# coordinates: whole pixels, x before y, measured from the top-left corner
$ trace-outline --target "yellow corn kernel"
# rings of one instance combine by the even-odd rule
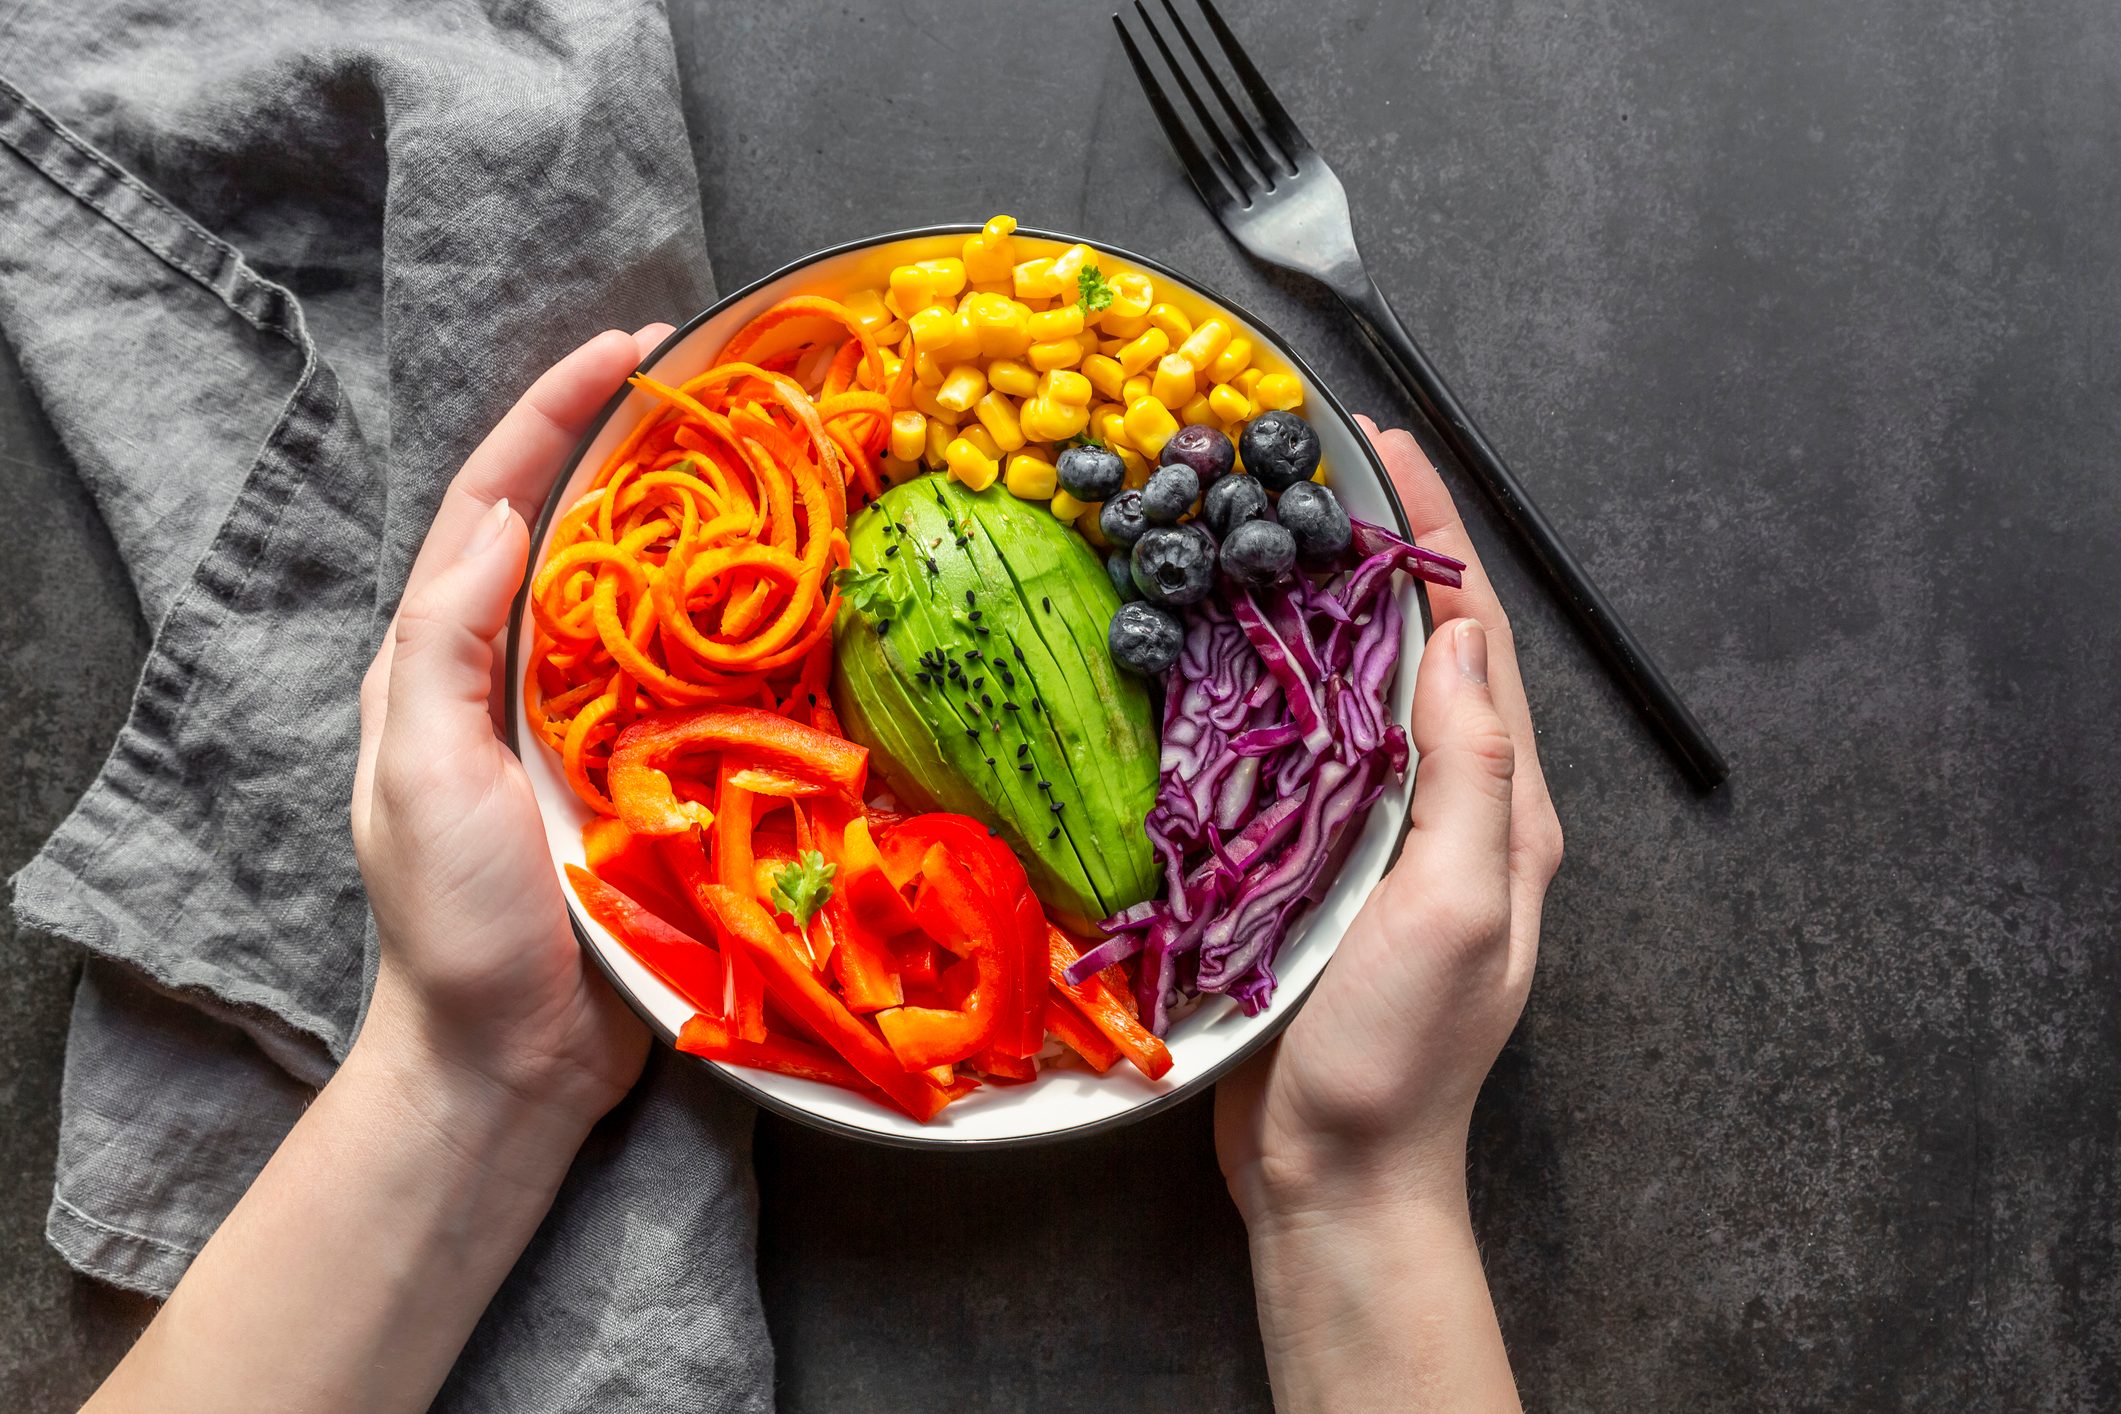
[[[990,386],[997,391],[1019,398],[1030,396],[1036,392],[1038,384],[1038,374],[1028,366],[1010,359],[995,359],[987,366],[987,376]]]
[[[1135,272],[1124,272],[1110,277],[1107,282],[1112,294],[1112,299],[1103,312],[1103,322],[1109,329],[1115,320],[1145,318],[1154,303],[1154,285],[1146,274]]]
[[[910,400],[914,408],[932,421],[939,420],[947,424],[955,424],[960,414],[937,403],[935,388],[917,381],[911,387]]]
[[[1184,425],[1199,424],[1213,425],[1216,419],[1206,395],[1197,395],[1180,409],[1178,415]]]
[[[915,364],[915,380],[917,384],[933,389],[940,387],[946,375],[946,370],[931,354],[923,352],[916,355]]]
[[[1099,355],[1111,358],[1116,362],[1120,350],[1124,348],[1128,340],[1123,338],[1102,338],[1098,340],[1097,351]]]
[[[1052,512],[1057,518],[1066,521],[1075,521],[1085,513],[1089,504],[1079,500],[1065,490],[1058,490],[1053,496],[1050,504]]]
[[[978,356],[979,350],[978,339],[969,319],[952,308],[933,306],[915,312],[907,322],[917,352],[930,354],[946,366]]]
[[[1121,342],[1137,337],[1150,327],[1146,314],[1115,316],[1109,306],[1100,316],[1099,325],[1104,333]]]
[[[1216,383],[1230,383],[1250,362],[1253,351],[1252,343],[1248,338],[1237,336],[1229,339],[1222,349],[1207,366],[1209,377]]]
[[[1032,367],[1042,373],[1055,368],[1073,367],[1083,358],[1080,344],[1074,337],[1050,341],[1033,343],[1027,352],[1028,361]]]
[[[1126,375],[1116,358],[1101,353],[1085,357],[1081,365],[1083,373],[1091,385],[1099,394],[1108,399],[1118,399]]]
[[[895,486],[919,473],[922,469],[918,459],[907,459],[888,455],[881,458],[880,462],[886,484]]]
[[[909,328],[903,319],[894,318],[889,323],[874,331],[872,335],[873,341],[880,345],[895,345],[906,337]]]
[[[926,274],[936,297],[954,298],[965,288],[967,281],[967,270],[962,260],[952,257],[915,261],[913,268]]]
[[[1081,373],[1064,369],[1055,369],[1044,373],[1040,388],[1040,395],[1060,403],[1087,407],[1091,399],[1092,388],[1088,378]]]
[[[973,411],[1000,451],[1013,452],[1021,448],[1025,441],[1016,408],[1003,393],[990,391],[975,404]]]
[[[1099,339],[1095,332],[1087,330],[1076,336],[1076,341],[1081,351],[1081,358],[1085,359],[1103,354]]]
[[[1016,264],[1012,270],[1012,289],[1018,300],[1051,299],[1062,293],[1063,283],[1053,274],[1055,261],[1051,258],[1042,258]]]
[[[1124,416],[1125,426],[1132,444],[1148,457],[1159,454],[1164,444],[1179,429],[1179,423],[1164,404],[1152,396],[1130,401]]]
[[[1231,340],[1233,331],[1229,323],[1220,317],[1210,316],[1202,321],[1181,343],[1178,351],[1187,357],[1196,369],[1206,368]]]
[[[1218,384],[1209,391],[1207,402],[1215,417],[1224,422],[1240,422],[1248,419],[1251,414],[1251,404],[1243,394],[1227,384]]]
[[[981,231],[966,238],[961,253],[968,278],[976,283],[1005,282],[1009,280],[1014,261],[1014,244],[1012,234],[1017,224],[1013,216],[997,215],[989,220]]]
[[[1089,425],[1094,435],[1101,441],[1116,451],[1129,445],[1124,425],[1124,410],[1113,404],[1104,404],[1092,409]]]
[[[1167,354],[1158,362],[1151,384],[1151,395],[1168,409],[1181,407],[1192,399],[1196,390],[1195,364],[1182,353]]]
[[[1046,397],[1035,397],[1026,401],[1020,410],[1021,425],[1026,437],[1042,441],[1060,442],[1076,436],[1088,425],[1088,407],[1060,403]]]
[[[1148,375],[1144,374],[1128,378],[1123,382],[1120,400],[1121,404],[1130,405],[1138,399],[1150,396],[1151,380]]]
[[[980,491],[993,484],[999,470],[995,458],[984,452],[966,436],[959,436],[948,444],[944,456],[944,461],[951,476],[973,491]]]
[[[1265,370],[1257,367],[1244,369],[1229,382],[1250,401],[1253,401],[1257,383],[1265,376]]]
[[[853,292],[842,303],[857,324],[872,335],[891,321],[894,317],[886,308],[879,291],[874,288],[865,288]]]
[[[1087,503],[1084,511],[1074,522],[1076,528],[1091,545],[1102,551],[1112,549],[1110,541],[1102,531],[1100,514],[1103,504],[1099,503]]]
[[[1057,490],[1057,472],[1054,464],[1030,453],[1020,452],[1008,458],[1005,480],[1006,487],[1011,494],[1025,500],[1049,500]]]
[[[1059,282],[1061,294],[1072,297],[1076,292],[1079,273],[1085,265],[1096,263],[1096,253],[1085,245],[1079,243],[1071,246],[1054,260],[1051,274]]]
[[[1172,340],[1167,332],[1158,328],[1146,331],[1122,347],[1117,357],[1123,371],[1129,377],[1142,373],[1170,350]]]
[[[879,355],[883,365],[884,385],[888,387],[895,382],[903,362],[897,354],[888,349],[881,349]]]
[[[931,305],[936,297],[934,274],[915,264],[893,267],[888,276],[888,307],[900,317],[910,319],[913,314]]]
[[[1261,377],[1254,391],[1253,400],[1263,408],[1282,410],[1293,409],[1303,402],[1303,391],[1299,380],[1291,374],[1279,373]]]
[[[1146,484],[1155,469],[1141,452],[1129,445],[1107,444],[1112,446],[1121,458],[1125,469],[1123,484],[1124,489],[1140,489]]]
[[[1034,341],[1048,341],[1079,335],[1084,329],[1083,307],[1077,303],[1058,307],[1048,311],[1033,314],[1029,321],[1031,336]]]
[[[1147,316],[1150,324],[1163,331],[1174,346],[1192,334],[1192,323],[1182,310],[1168,303],[1159,303],[1151,308]]]
[[[979,294],[963,313],[973,329],[981,355],[991,358],[1021,356],[1031,341],[1028,325],[1028,316],[1021,305],[1002,294]]]
[[[931,466],[940,467],[944,465],[947,448],[956,436],[955,427],[945,419],[930,417],[926,423],[926,442],[923,459]]]
[[[936,394],[936,401],[945,407],[959,413],[967,411],[987,393],[987,378],[977,364],[962,363],[950,369]]]
[[[958,435],[959,439],[969,442],[984,455],[998,461],[1002,455],[1002,449],[985,427],[976,424],[960,428]]]
[[[927,417],[918,410],[908,409],[894,412],[890,424],[889,451],[891,456],[910,462],[919,459],[926,447]]]

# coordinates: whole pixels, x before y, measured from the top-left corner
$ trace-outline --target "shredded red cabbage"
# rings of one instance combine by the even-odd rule
[[[1144,826],[1165,867],[1166,894],[1115,915],[1102,925],[1108,937],[1069,969],[1071,983],[1138,955],[1137,994],[1144,1018],[1159,1035],[1167,1029],[1171,1006],[1187,995],[1231,995],[1249,1016],[1267,1007],[1274,991],[1274,958],[1299,912],[1322,897],[1368,808],[1407,767],[1411,755],[1404,727],[1390,720],[1387,699],[1399,659],[1403,617],[1395,596],[1395,571],[1456,587],[1465,565],[1356,519],[1349,555],[1335,575],[1202,602],[1186,611],[1185,646],[1166,679],[1159,794]]]

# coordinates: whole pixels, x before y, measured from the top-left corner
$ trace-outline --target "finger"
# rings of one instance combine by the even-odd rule
[[[1439,627],[1418,667],[1411,731],[1419,755],[1405,860],[1424,895],[1466,910],[1467,916],[1453,920],[1453,931],[1470,938],[1495,936],[1509,923],[1512,900],[1510,861],[1513,775],[1518,757],[1513,735],[1498,709],[1491,690],[1487,633],[1477,620],[1463,617]]]
[[[1417,543],[1465,561],[1462,587],[1428,586],[1432,610],[1439,620],[1474,617],[1488,630],[1489,682],[1497,703],[1527,759],[1522,783],[1544,799],[1547,787],[1538,763],[1536,737],[1514,647],[1514,632],[1452,500],[1435,469],[1412,436],[1403,430],[1381,431],[1368,417],[1357,417],[1376,448],[1403,502]]]
[[[488,511],[452,560],[402,602],[394,625],[388,671],[388,711],[373,769],[376,788],[387,790],[393,769],[495,741],[488,708],[495,638],[505,624],[528,557],[528,531],[505,500]]]
[[[524,509],[540,506],[557,475],[596,417],[642,358],[642,336],[664,326],[652,325],[635,335],[608,330],[579,347],[538,378],[470,455],[444,495],[431,528],[408,577],[405,593],[410,596],[455,559],[481,519],[503,498]]]

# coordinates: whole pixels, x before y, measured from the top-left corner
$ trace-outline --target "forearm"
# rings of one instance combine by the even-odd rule
[[[87,1407],[93,1410],[267,1408],[308,1411],[421,1410],[428,1405],[484,1307],[542,1219],[587,1128],[588,1122],[502,1096],[430,1059],[409,1028],[374,1016],[352,1052],[194,1263],[150,1328]]]
[[[1314,1411],[1517,1410],[1516,1392],[1464,1201],[1461,1193],[1256,1217],[1249,1226],[1263,1340],[1277,1407],[1284,1414],[1310,1414]]]

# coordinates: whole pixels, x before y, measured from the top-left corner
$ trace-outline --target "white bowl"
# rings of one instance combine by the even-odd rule
[[[1404,837],[1412,785],[1412,765],[1405,780],[1389,786],[1373,807],[1326,897],[1294,929],[1273,964],[1280,984],[1268,1009],[1247,1018],[1231,1000],[1211,997],[1173,1024],[1168,1040],[1174,1064],[1163,1080],[1150,1081],[1123,1061],[1101,1077],[1083,1068],[1050,1068],[1026,1085],[985,1085],[925,1125],[850,1091],[816,1082],[702,1060],[757,1103],[796,1120],[852,1137],[909,1148],[1039,1144],[1115,1128],[1199,1094],[1273,1037],[1302,1004],[1362,903],[1394,859]],[[793,293],[843,294],[882,282],[888,267],[908,260],[955,254],[972,225],[944,225],[874,237],[812,254],[726,297],[682,326],[641,364],[641,371],[674,386],[709,368],[727,339],[758,313]],[[593,960],[664,1044],[672,1044],[692,1009],[580,909],[564,879],[564,865],[584,863],[580,832],[589,815],[565,781],[556,758],[531,732],[520,696],[527,593],[518,600],[509,631],[506,726],[510,745],[522,756],[543,810],[553,867],[560,874],[576,932]],[[1271,349],[1304,380],[1306,416],[1317,431],[1333,486],[1352,515],[1410,534],[1402,507],[1382,466],[1348,412],[1285,341],[1235,304],[1151,259],[1084,237],[1020,228],[1017,241],[1052,254],[1077,240],[1222,310],[1255,345]],[[555,513],[581,496],[612,449],[656,404],[649,395],[628,389],[605,409],[549,499],[533,535],[532,566],[542,563]],[[1391,692],[1392,719],[1405,722],[1430,616],[1420,583],[1402,579],[1403,658]]]

